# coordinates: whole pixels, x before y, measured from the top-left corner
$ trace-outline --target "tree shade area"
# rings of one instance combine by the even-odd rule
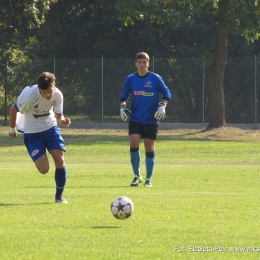
[[[259,1],[209,0],[188,0],[182,1],[166,0],[117,0],[113,1],[97,0],[65,0],[61,1],[55,0],[50,1],[44,0],[35,1],[31,0],[23,0],[19,1],[11,0],[1,3],[0,12],[2,19],[0,26],[0,45],[1,67],[7,59],[11,66],[15,66],[16,70],[7,72],[12,82],[12,76],[19,79],[19,73],[26,74],[23,69],[19,70],[22,64],[29,62],[36,63],[43,59],[97,59],[103,57],[111,59],[126,58],[132,60],[138,51],[145,51],[151,56],[166,58],[200,58],[212,61],[210,68],[205,76],[209,81],[209,127],[217,127],[225,125],[226,118],[225,103],[225,94],[223,85],[228,57],[251,57],[259,55],[260,49],[259,36],[260,10]],[[5,70],[3,68],[0,73],[0,98],[4,97]]]

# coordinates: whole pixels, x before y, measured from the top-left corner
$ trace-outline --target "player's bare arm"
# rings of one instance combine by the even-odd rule
[[[9,127],[10,125],[9,132],[9,136],[13,137],[17,137],[16,122],[16,118],[18,110],[16,109],[14,105],[12,105],[9,112]]]
[[[58,125],[64,127],[69,127],[70,123],[71,125],[71,120],[69,118],[65,118],[63,114],[55,114],[55,115],[57,122]]]

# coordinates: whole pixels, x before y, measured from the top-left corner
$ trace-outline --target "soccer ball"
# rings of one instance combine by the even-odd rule
[[[121,220],[124,220],[128,218],[132,215],[134,211],[134,207],[133,203],[129,198],[122,196],[117,198],[112,202],[111,207],[111,211],[114,217]]]

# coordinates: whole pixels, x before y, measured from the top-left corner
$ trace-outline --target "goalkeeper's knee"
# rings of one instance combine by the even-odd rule
[[[146,157],[151,158],[155,157],[155,152],[153,151],[151,152],[146,152]]]

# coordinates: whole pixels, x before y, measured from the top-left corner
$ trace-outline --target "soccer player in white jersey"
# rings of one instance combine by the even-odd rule
[[[46,153],[46,148],[52,156],[55,164],[55,179],[56,185],[55,202],[60,203],[69,204],[62,195],[66,182],[66,169],[64,157],[65,145],[59,126],[68,127],[71,122],[69,118],[65,118],[63,114],[63,94],[55,85],[56,80],[55,75],[49,72],[43,72],[38,78],[36,85],[28,86],[23,90],[14,105],[11,106],[9,114],[9,123],[10,127],[9,132],[9,136],[13,137],[17,137],[17,131],[24,133],[24,143],[30,156],[34,162],[36,167],[41,174],[46,174],[49,170],[49,162]]]
[[[137,71],[126,77],[120,99],[120,113],[122,121],[126,121],[130,115],[129,125],[130,153],[131,162],[133,170],[135,176],[130,185],[132,186],[136,186],[143,181],[140,171],[140,156],[139,147],[141,138],[143,137],[146,156],[145,160],[146,168],[146,172],[145,187],[152,187],[151,179],[153,174],[153,170],[155,162],[155,143],[158,131],[159,120],[163,119],[165,115],[165,108],[171,96],[170,92],[163,80],[158,74],[148,71],[149,65],[149,56],[146,52],[141,52],[136,55],[135,64]],[[126,106],[126,102],[128,101],[130,94],[132,97],[131,111]],[[159,95],[162,94],[162,99],[159,103]]]

